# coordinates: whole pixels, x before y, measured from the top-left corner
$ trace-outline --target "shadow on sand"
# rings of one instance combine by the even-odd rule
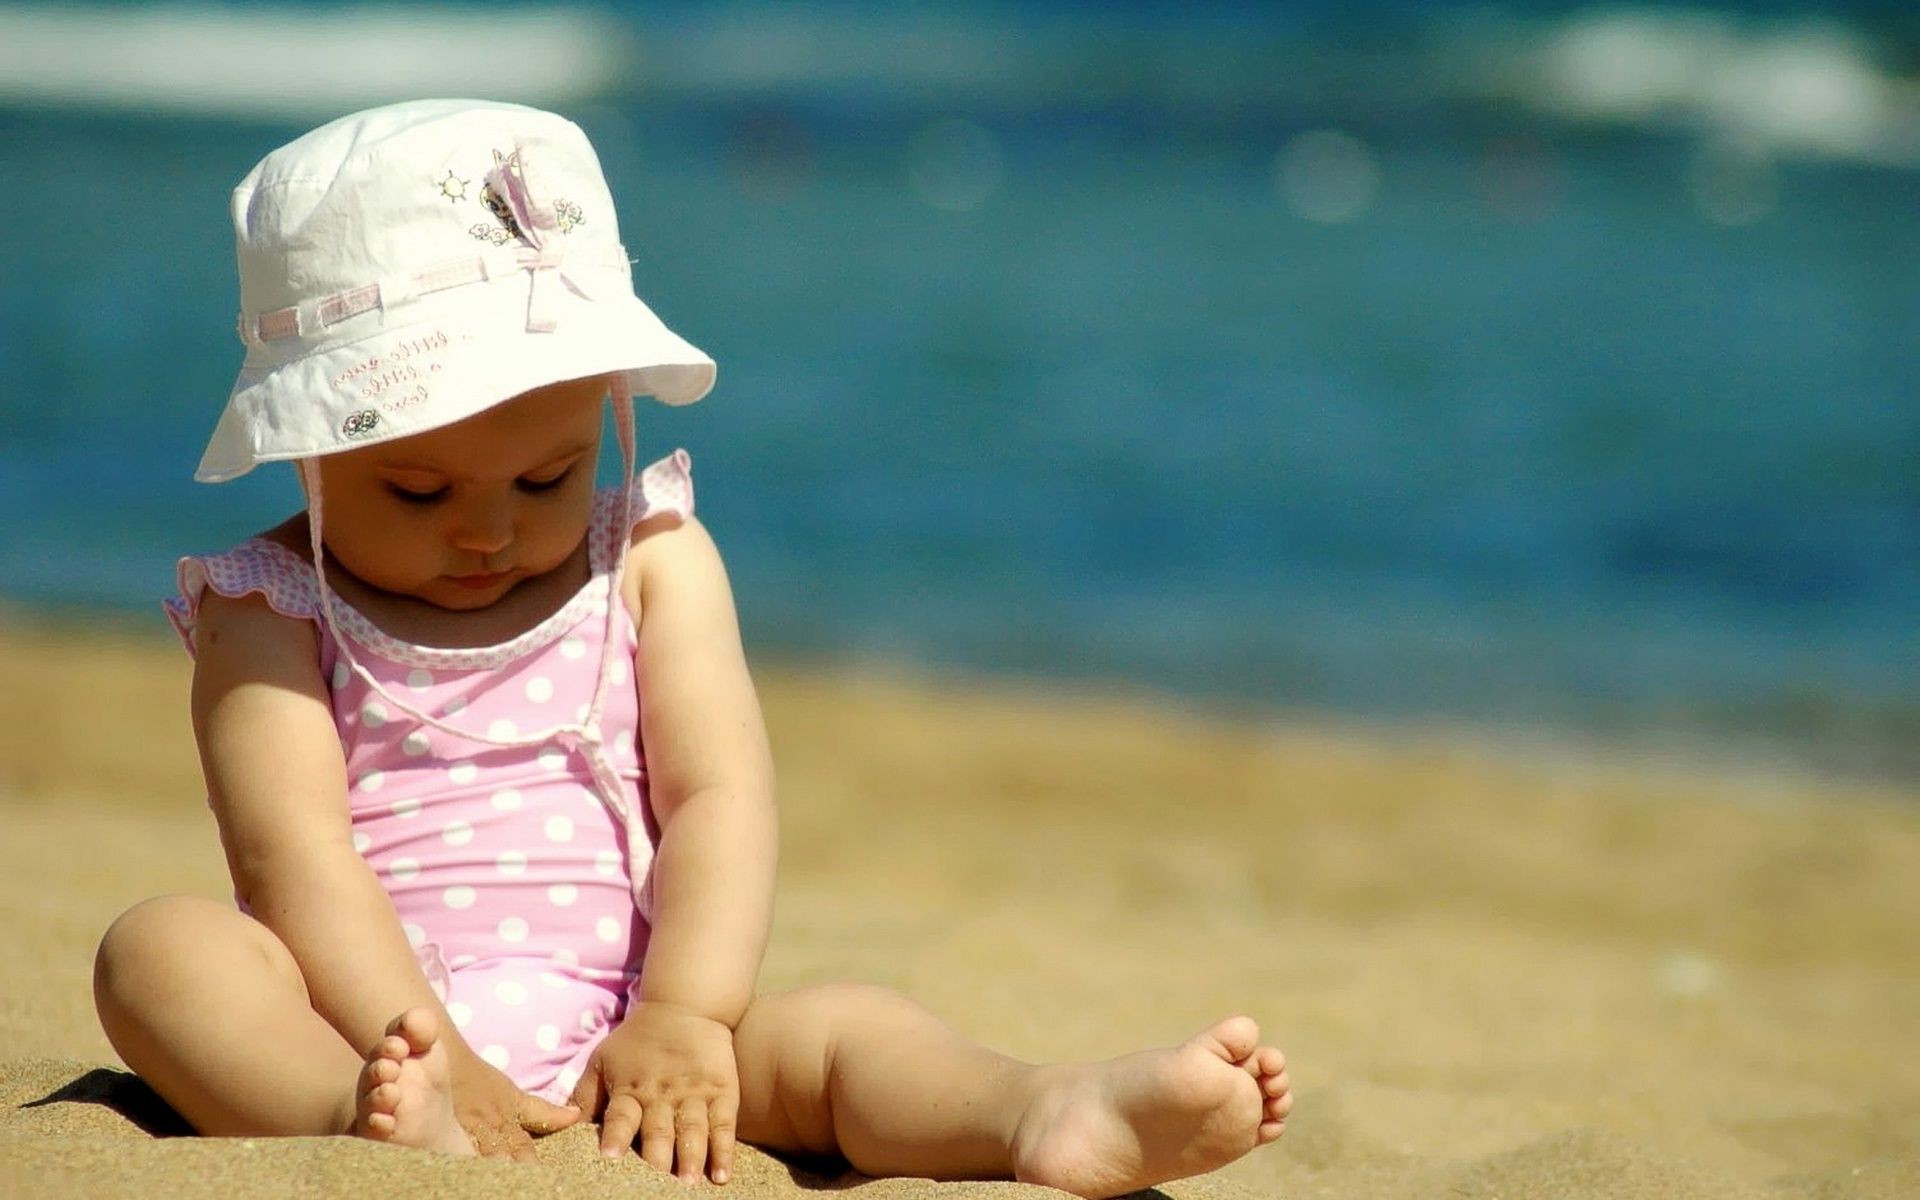
[[[79,1103],[99,1105],[115,1112],[152,1137],[193,1136],[194,1130],[138,1076],[126,1071],[103,1067],[90,1070],[43,1097],[20,1105],[21,1109],[32,1109],[59,1103]]]

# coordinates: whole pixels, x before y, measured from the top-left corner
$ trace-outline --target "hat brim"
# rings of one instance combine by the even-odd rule
[[[528,331],[525,306],[500,303],[495,284],[460,290],[469,294],[436,305],[420,319],[403,325],[389,323],[370,336],[281,363],[260,363],[250,354],[194,476],[201,482],[222,482],[244,475],[259,463],[320,456],[406,437],[455,423],[538,387],[592,376],[624,372],[629,391],[677,406],[697,401],[711,389],[717,373],[713,359],[674,333],[632,292],[590,301],[569,292],[558,306],[558,320],[552,332]]]

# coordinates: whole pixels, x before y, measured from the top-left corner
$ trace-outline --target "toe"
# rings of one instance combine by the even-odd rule
[[[381,1112],[375,1112],[364,1115],[362,1126],[367,1135],[378,1140],[385,1140],[391,1138],[397,1129],[397,1120],[391,1113]]]
[[[411,1055],[411,1047],[405,1038],[390,1034],[382,1037],[368,1056],[370,1062],[384,1060],[398,1062],[405,1060]]]
[[[1256,1135],[1258,1143],[1263,1145],[1271,1142],[1281,1136],[1285,1126],[1284,1121],[1274,1120],[1261,1122]]]
[[[397,1016],[387,1031],[403,1040],[411,1054],[424,1054],[434,1046],[438,1036],[438,1020],[433,1010],[422,1006],[409,1009]]]
[[[1284,1070],[1278,1073],[1262,1077],[1262,1090],[1268,1097],[1283,1095],[1290,1091],[1290,1078]]]
[[[1292,1095],[1288,1093],[1277,1097],[1267,1100],[1264,1106],[1264,1112],[1267,1119],[1283,1119],[1291,1112],[1293,1105]]]
[[[376,1086],[366,1093],[366,1105],[371,1113],[386,1114],[393,1114],[398,1106],[401,1094],[399,1086],[395,1083],[383,1083]]]
[[[362,1075],[364,1090],[378,1085],[397,1081],[401,1072],[400,1063],[393,1058],[384,1056],[370,1059],[363,1069]]]
[[[1198,1039],[1221,1057],[1232,1063],[1241,1063],[1258,1048],[1259,1027],[1250,1017],[1236,1016],[1218,1022],[1200,1035]]]

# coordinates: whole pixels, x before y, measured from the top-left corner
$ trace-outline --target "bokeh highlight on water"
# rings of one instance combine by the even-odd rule
[[[1006,9],[961,4],[921,39],[950,37],[959,61],[1004,37],[1026,46],[991,73],[885,65],[884,27],[845,70],[656,71],[564,103],[602,151],[643,295],[722,364],[719,390],[695,410],[642,412],[646,448],[692,450],[702,512],[729,558],[749,640],[767,650],[1141,682],[1228,702],[1598,731],[1610,737],[1756,742],[1850,770],[1920,772],[1920,375],[1920,163],[1660,120],[1584,120],[1493,87],[1445,87],[1471,25],[1315,24],[1255,27],[1143,7],[1034,6],[1008,35]],[[220,548],[282,517],[299,501],[286,471],[208,489],[189,478],[238,361],[226,192],[258,156],[313,122],[295,117],[112,111],[16,99],[0,105],[0,176],[9,186],[9,269],[0,276],[0,597],[36,606],[152,614],[178,553]],[[845,8],[620,10],[619,21],[659,65],[682,44],[715,56],[757,27],[836,29]],[[1134,65],[1160,46],[1184,65],[1224,64],[1212,90]],[[1485,33],[1482,57],[1534,27],[1507,22]]]

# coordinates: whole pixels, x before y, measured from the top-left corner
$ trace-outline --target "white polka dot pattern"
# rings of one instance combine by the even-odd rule
[[[427,972],[464,1037],[526,1088],[572,1087],[586,1054],[607,1030],[644,953],[648,927],[635,909],[634,884],[651,866],[652,850],[637,819],[629,831],[599,795],[585,756],[562,739],[524,747],[497,747],[458,731],[540,731],[561,723],[592,694],[608,632],[618,640],[610,660],[629,683],[635,636],[631,621],[603,619],[612,606],[608,568],[627,544],[618,489],[597,495],[589,534],[593,576],[555,615],[500,646],[454,649],[415,646],[393,639],[336,597],[337,633],[348,640],[365,674],[350,671],[334,635],[317,620],[317,590],[311,567],[296,552],[256,538],[223,555],[181,561],[180,595],[168,601],[169,615],[191,651],[198,606],[208,587],[225,596],[260,592],[277,612],[316,622],[323,675],[345,758],[353,845],[389,892],[409,943],[442,973]],[[611,688],[597,727],[632,808],[644,804],[644,778],[632,746],[640,709],[632,686]],[[638,514],[691,513],[692,495],[684,454],[650,466],[632,486]],[[453,731],[426,726],[412,711],[437,714]]]

